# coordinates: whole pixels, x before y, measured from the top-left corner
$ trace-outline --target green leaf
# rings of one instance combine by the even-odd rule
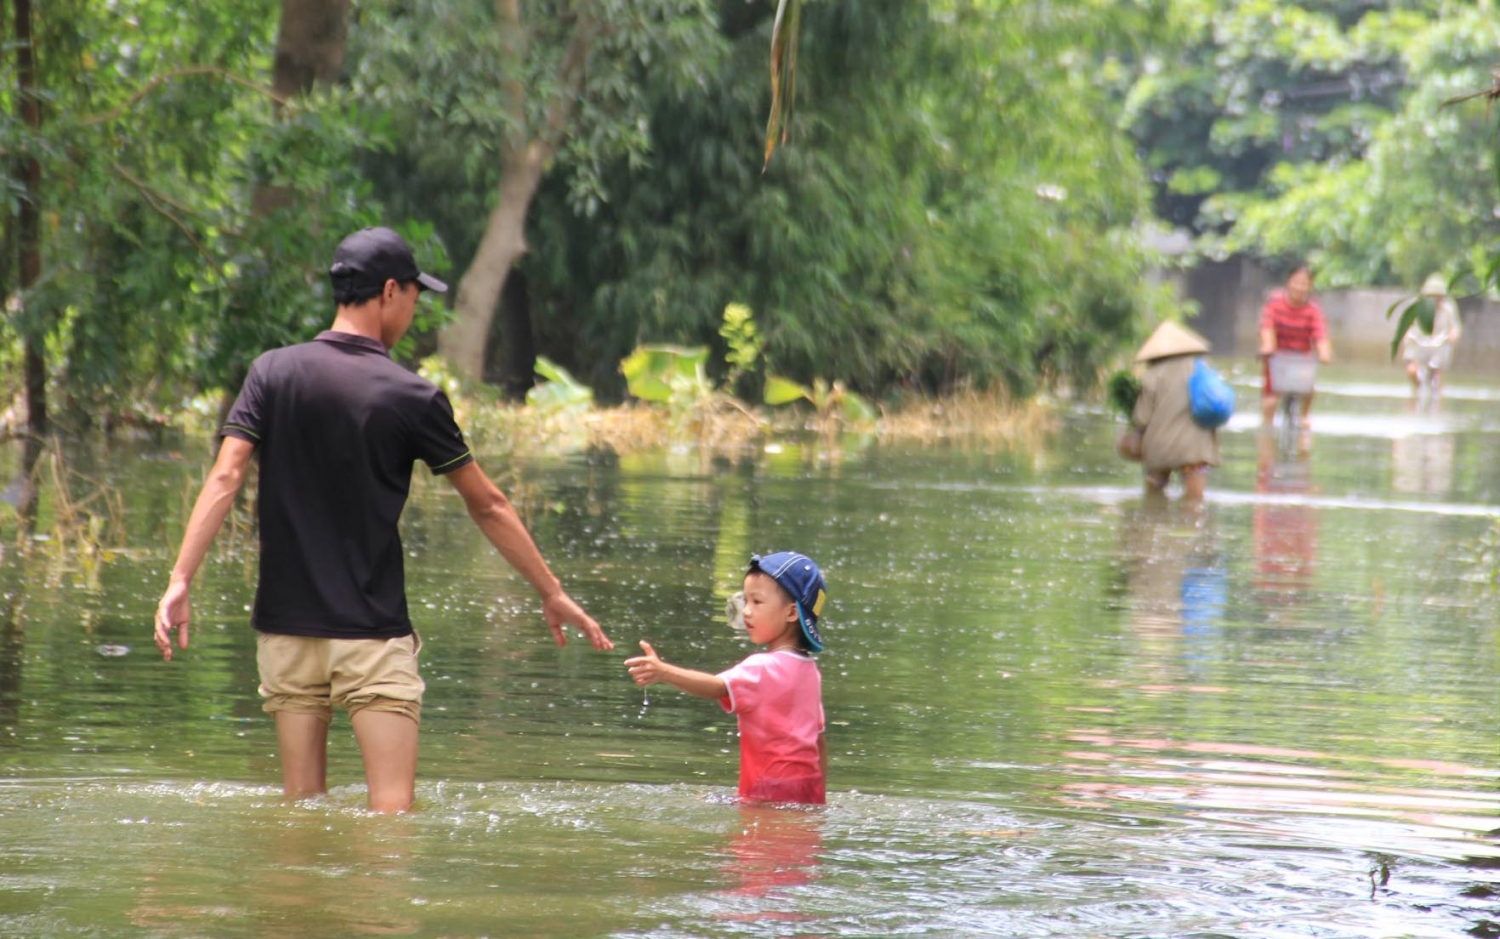
[[[812,401],[812,393],[807,387],[789,379],[778,376],[768,375],[766,379],[763,398],[766,404],[777,406],[803,399]]]
[[[723,320],[719,333],[728,346],[725,359],[730,368],[727,384],[731,384],[738,375],[753,370],[760,355],[762,342],[757,332],[751,309],[744,304],[730,303],[724,309]]]
[[[1423,296],[1412,305],[1416,310],[1416,320],[1422,332],[1430,335],[1433,331],[1436,308],[1436,302],[1433,297]]]
[[[1402,308],[1390,346],[1391,360],[1395,359],[1399,353],[1404,338],[1419,314],[1419,301],[1408,303]],[[1391,316],[1404,301],[1399,301],[1388,308],[1387,319]],[[1431,321],[1429,312],[1428,332]]]
[[[851,424],[866,424],[873,423],[877,417],[877,413],[874,407],[863,397],[851,391],[845,391],[842,397],[842,411],[844,419]]]
[[[1480,286],[1480,291],[1493,289],[1500,284],[1497,284],[1497,274],[1500,274],[1500,253],[1497,253],[1486,272],[1484,281]]]
[[[709,353],[708,347],[688,347],[669,345],[642,345],[621,361],[621,372],[625,376],[629,393],[640,399],[657,403],[670,403],[675,398],[685,395],[701,395],[713,392],[707,381],[704,369]]]
[[[1133,415],[1134,409],[1141,390],[1141,380],[1129,370],[1122,369],[1112,373],[1107,382],[1107,397],[1111,405],[1122,415],[1128,419]]]
[[[526,397],[527,404],[548,413],[587,408],[593,402],[593,391],[578,381],[565,369],[543,356],[537,356],[534,370],[547,381],[528,389]]]

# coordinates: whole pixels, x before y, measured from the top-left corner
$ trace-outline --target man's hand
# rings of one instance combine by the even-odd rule
[[[568,642],[563,626],[570,624],[581,630],[589,641],[594,649],[602,651],[613,649],[614,645],[596,621],[591,617],[570,597],[564,592],[559,592],[543,601],[543,615],[558,645],[563,647]]]
[[[645,655],[626,659],[624,663],[636,685],[647,686],[661,681],[664,663],[660,659],[650,644],[643,640],[639,644]]]
[[[174,580],[169,586],[160,601],[156,612],[154,637],[156,645],[161,651],[165,662],[172,659],[172,629],[177,629],[177,643],[179,648],[186,649],[189,644],[189,624],[191,617],[189,587],[185,581]]]
[[[155,641],[165,660],[170,661],[172,656],[172,629],[177,629],[177,646],[182,649],[188,648],[190,618],[189,585],[228,513],[238,492],[255,449],[254,444],[233,435],[222,438],[214,465],[196,500],[185,531],[177,559],[171,570],[168,588],[160,600],[155,617]]]

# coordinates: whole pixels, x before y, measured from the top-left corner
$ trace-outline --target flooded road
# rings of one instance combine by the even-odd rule
[[[423,480],[405,517],[409,584],[428,680],[417,813],[396,819],[369,816],[347,719],[334,721],[327,798],[283,806],[271,727],[255,696],[254,642],[246,621],[254,574],[253,532],[231,531],[195,586],[195,646],[168,666],[150,644],[150,616],[203,465],[201,444],[77,453],[74,471],[121,493],[121,545],[96,556],[67,548],[60,533],[0,559],[0,936],[139,937],[389,936],[688,937],[749,936],[1440,937],[1500,935],[1500,534],[1500,391],[1459,377],[1439,406],[1412,405],[1399,375],[1327,370],[1305,449],[1284,457],[1260,431],[1247,385],[1201,513],[1143,499],[1135,469],[1113,458],[1111,418],[1091,410],[1066,410],[1048,440],[1019,449],[853,442],[837,452],[790,443],[732,462],[679,452],[526,466],[514,491],[556,571],[618,642],[613,654],[552,647],[529,591],[488,548],[444,485]],[[830,756],[829,806],[813,811],[742,809],[731,802],[737,763],[734,721],[708,702],[630,683],[620,662],[644,638],[671,662],[718,671],[751,651],[722,618],[750,552],[787,548],[814,555],[830,580],[822,665]]]

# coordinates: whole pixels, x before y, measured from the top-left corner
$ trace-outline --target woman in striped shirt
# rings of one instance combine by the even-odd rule
[[[1316,353],[1319,361],[1326,364],[1331,360],[1331,347],[1322,310],[1311,298],[1313,280],[1310,268],[1305,264],[1300,264],[1290,273],[1284,290],[1275,291],[1263,306],[1260,328],[1260,353],[1263,363],[1262,415],[1264,426],[1272,425],[1280,396],[1271,384],[1269,358],[1275,352]],[[1314,393],[1302,394],[1302,426],[1307,427]]]

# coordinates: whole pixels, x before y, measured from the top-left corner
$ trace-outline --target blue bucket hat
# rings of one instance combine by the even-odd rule
[[[787,592],[795,602],[803,635],[813,652],[821,652],[825,648],[817,625],[826,599],[826,584],[818,565],[805,555],[795,552],[778,552],[763,556],[752,555],[748,571],[765,573]]]

